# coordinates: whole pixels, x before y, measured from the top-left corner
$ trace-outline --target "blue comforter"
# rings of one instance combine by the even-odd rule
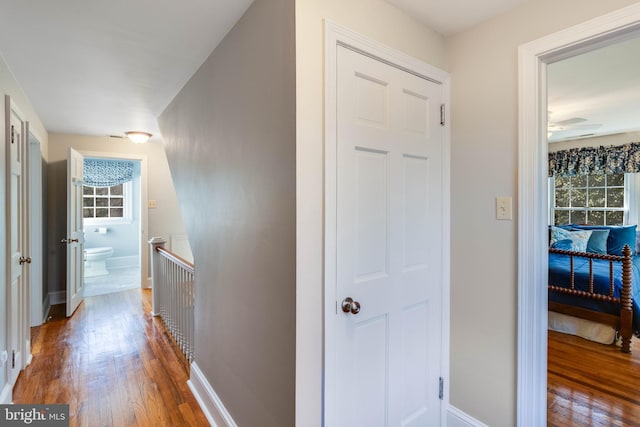
[[[619,314],[619,304],[615,304],[601,301],[589,300],[582,298],[550,291],[548,300],[612,314]],[[570,287],[570,271],[569,256],[552,253],[549,253],[549,284],[554,286]],[[640,329],[640,256],[632,257],[633,266],[632,271],[633,329],[637,336]],[[609,261],[593,259],[594,289],[597,293],[609,294]],[[579,290],[588,291],[589,263],[588,258],[574,257],[575,288]],[[614,297],[620,297],[622,283],[621,278],[621,272],[622,266],[620,262],[614,262]]]

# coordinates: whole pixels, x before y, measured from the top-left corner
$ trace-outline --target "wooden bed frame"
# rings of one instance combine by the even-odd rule
[[[610,314],[550,301],[548,303],[550,311],[556,312],[609,325],[617,329],[622,339],[622,345],[621,352],[630,353],[631,338],[633,334],[632,319],[633,315],[632,294],[632,253],[629,246],[625,245],[621,256],[576,252],[550,248],[549,253],[570,255],[570,287],[553,286],[550,282],[548,286],[549,291],[595,300],[620,304],[620,314]],[[609,294],[604,294],[594,292],[593,259],[609,260]],[[575,289],[574,257],[589,259],[589,282],[588,291],[579,290]],[[614,277],[613,268],[614,262],[622,262],[622,287],[619,298],[614,297]]]

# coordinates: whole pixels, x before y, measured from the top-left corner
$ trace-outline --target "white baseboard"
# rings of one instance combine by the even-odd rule
[[[449,405],[447,412],[447,427],[488,427],[487,425],[470,416],[457,408],[453,406]]]
[[[43,318],[42,322],[43,324],[47,322],[49,315],[49,314],[51,307],[50,299],[50,295],[47,293],[45,297],[45,299],[43,303]]]
[[[26,368],[32,362],[33,358],[32,352],[31,349],[31,340],[29,339],[27,340],[26,341],[26,354],[25,365],[24,367]]]
[[[200,369],[195,362],[191,364],[190,372],[190,379],[187,383],[202,410],[212,427],[238,427]]]
[[[66,303],[66,290],[64,291],[59,291],[49,292],[49,301],[50,305],[55,305],[62,304]]]
[[[0,394],[0,404],[12,404],[12,387],[11,385],[7,383],[3,388],[1,393]]]

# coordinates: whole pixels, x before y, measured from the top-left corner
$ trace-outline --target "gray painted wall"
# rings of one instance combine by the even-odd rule
[[[162,114],[159,119],[168,158],[196,265],[195,361],[239,426],[281,427],[294,425],[295,386],[295,367],[296,181],[294,0],[256,0],[241,19]]]

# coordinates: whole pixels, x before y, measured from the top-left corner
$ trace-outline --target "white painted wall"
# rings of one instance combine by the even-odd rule
[[[324,121],[323,114],[324,80],[324,20],[328,19],[447,71],[447,63],[443,37],[423,25],[413,18],[383,0],[296,0],[296,57],[297,199],[297,259],[296,404],[296,425],[308,427],[320,426],[322,417],[323,251],[323,144]]]
[[[0,210],[0,224],[6,224],[6,164],[5,117],[5,111],[4,95],[9,95],[25,116],[23,119],[30,121],[31,131],[37,136],[41,143],[41,150],[45,160],[47,156],[48,144],[48,134],[30,102],[13,76],[4,60],[0,55],[0,96],[2,100],[0,108],[1,113],[0,120],[0,140],[2,144],[0,151],[0,200],[3,206]],[[6,350],[7,345],[6,341],[7,337],[6,310],[6,284],[10,282],[6,278],[7,271],[6,258],[6,245],[2,243],[0,247],[0,280],[5,284],[0,292],[0,340],[0,351]],[[6,399],[7,395],[4,388],[6,384],[6,369],[0,369],[0,403],[9,403]],[[0,229],[0,243],[6,241],[7,230],[3,225]]]
[[[148,199],[157,201],[157,208],[148,210],[148,237],[162,236],[168,241],[173,233],[186,233],[167,160],[163,143],[153,142],[142,144],[134,144],[125,139],[118,139],[106,137],[59,134],[50,134],[48,177],[46,189],[47,195],[47,209],[49,213],[46,224],[48,239],[48,271],[47,276],[49,293],[65,290],[65,247],[59,243],[66,232],[66,162],[68,146],[82,152],[117,153],[146,156],[148,164]],[[143,200],[143,205],[148,202]]]
[[[540,0],[527,3],[447,40],[447,50],[452,81],[452,263],[451,290],[451,404],[484,423],[495,427],[516,425],[517,287],[517,221],[496,221],[495,216],[495,196],[514,196],[513,206],[517,207],[517,150],[518,146],[517,95],[517,49],[519,45],[630,4],[632,0],[615,0],[604,2],[597,0]]]

